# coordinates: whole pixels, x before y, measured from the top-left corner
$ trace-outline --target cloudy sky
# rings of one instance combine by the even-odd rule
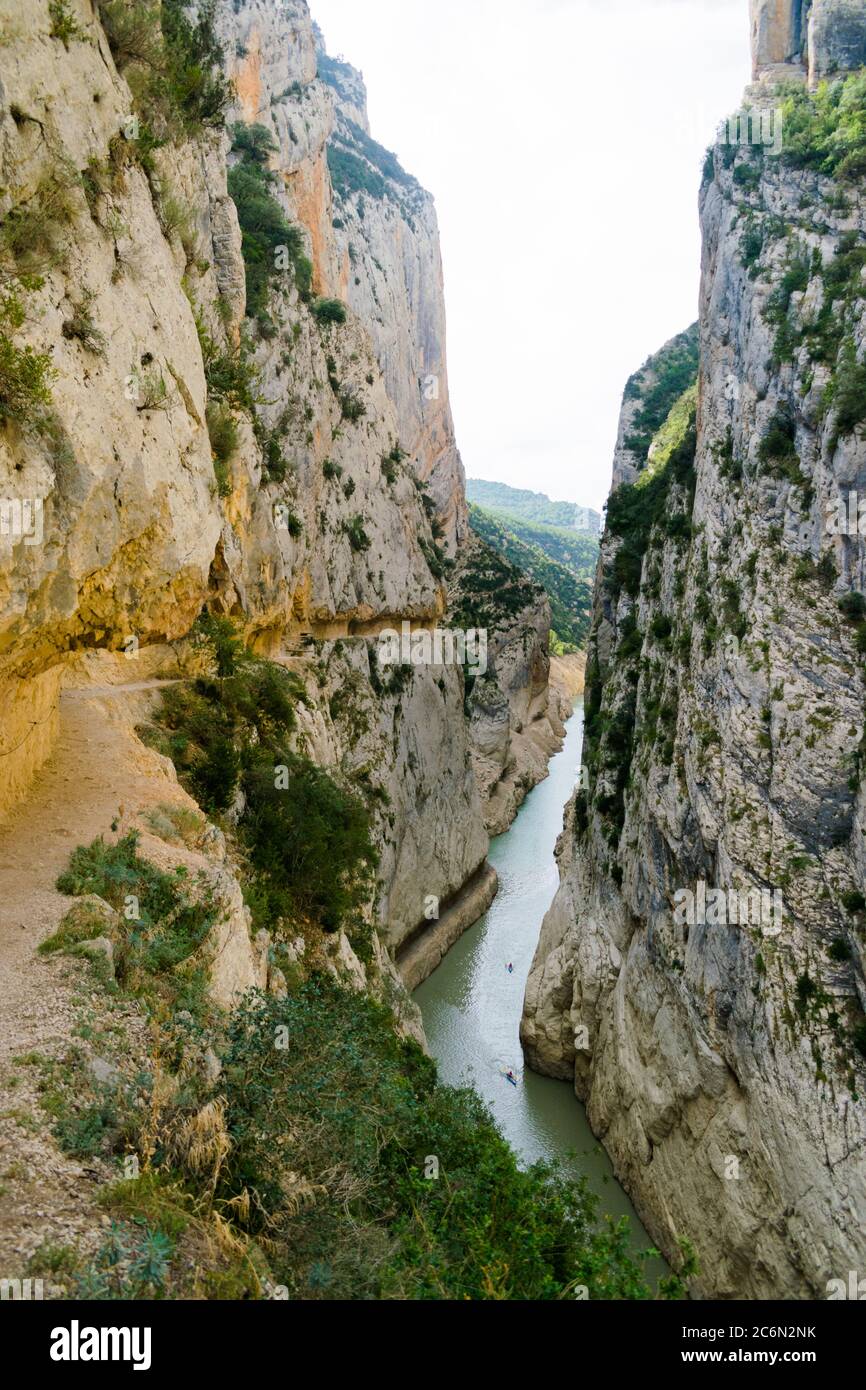
[[[607,495],[620,399],[626,379],[654,350],[697,318],[700,253],[697,198],[703,154],[721,117],[738,107],[749,76],[748,0],[435,0],[309,0],[332,52],[363,70],[369,89],[372,131],[437,198],[445,267],[452,405],[467,474],[534,489],[598,508]]]

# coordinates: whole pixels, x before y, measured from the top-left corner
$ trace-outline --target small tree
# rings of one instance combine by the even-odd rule
[[[321,298],[316,300],[312,307],[313,313],[320,324],[345,324],[347,320],[347,308],[341,301],[336,299]]]

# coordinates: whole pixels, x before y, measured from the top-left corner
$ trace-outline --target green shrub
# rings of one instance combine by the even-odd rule
[[[774,360],[778,363],[793,361],[800,339],[790,321],[789,315],[794,294],[806,291],[811,273],[811,261],[803,247],[797,247],[792,251],[786,267],[777,285],[769,298],[765,318],[767,323],[776,328],[773,351]]]
[[[197,637],[209,646],[213,657],[217,675],[221,680],[238,675],[249,665],[252,659],[242,639],[238,634],[230,619],[205,612],[198,618],[194,631]]]
[[[799,1015],[805,1016],[810,1003],[818,993],[818,987],[814,980],[806,973],[802,973],[796,981],[796,995],[795,1006]]]
[[[335,299],[321,298],[315,301],[312,306],[313,313],[319,323],[324,324],[345,324],[347,320],[347,307],[340,301]]]
[[[715,176],[714,146],[710,145],[706,151],[702,171],[702,183],[705,184],[711,182]]]
[[[368,550],[371,543],[364,529],[362,516],[356,515],[343,526],[351,547],[355,551],[360,552]]]
[[[345,146],[339,146],[329,143],[327,149],[327,160],[332,184],[335,192],[339,198],[346,198],[354,193],[366,193],[375,198],[382,199],[388,196],[387,184],[381,174],[372,168],[362,159]]]
[[[794,567],[793,575],[794,581],[801,582],[819,583],[828,591],[833,587],[837,579],[838,575],[832,553],[827,551],[816,564],[810,555],[801,556]]]
[[[658,614],[653,619],[650,625],[650,632],[655,639],[661,641],[666,641],[671,635],[673,627],[670,617],[664,614]]]
[[[739,245],[740,259],[742,266],[748,270],[750,278],[755,279],[758,273],[758,265],[764,246],[764,233],[760,225],[753,219],[749,219],[746,223]]]
[[[266,908],[271,920],[312,921],[328,932],[337,931],[349,917],[360,912],[371,897],[376,856],[371,844],[369,815],[360,801],[337,785],[329,775],[308,760],[283,751],[276,765],[274,752],[251,748],[245,752],[242,784],[248,806],[242,823],[245,842],[256,877],[256,897],[260,912]],[[286,768],[285,786],[276,786],[275,766]]]
[[[827,176],[843,180],[855,180],[866,174],[866,73],[861,71],[842,79],[822,82],[814,93],[798,83],[785,88],[782,108],[785,136],[783,158],[786,163],[797,168],[811,169]]]
[[[163,43],[158,5],[147,0],[97,0],[99,16],[115,62],[121,70],[133,65],[155,72],[159,69],[163,55]]]
[[[155,364],[137,377],[138,391],[136,406],[137,411],[169,411],[175,403],[177,394]]]
[[[238,426],[230,407],[220,402],[208,402],[206,417],[215,473],[217,479],[219,496],[225,497],[231,494],[231,486],[229,474],[229,465],[237,450],[238,444]]]
[[[228,189],[236,205],[242,233],[242,247],[245,267],[248,316],[261,319],[265,316],[271,283],[278,270],[292,268],[301,297],[306,298],[309,294],[312,272],[311,264],[304,254],[304,239],[300,228],[290,223],[272,191],[276,178],[266,165],[267,155],[275,148],[269,130],[259,125],[233,127],[233,149],[243,157],[228,172]]]
[[[388,454],[383,456],[381,460],[381,467],[383,475],[390,486],[397,481],[399,465],[406,459],[407,455],[398,443],[392,447]]]
[[[0,226],[0,259],[12,261],[19,277],[35,277],[62,261],[66,244],[67,230],[74,219],[77,211],[74,193],[75,180],[63,170],[44,176],[31,196],[10,209]]]
[[[174,1242],[164,1231],[154,1230],[146,1225],[111,1222],[110,1232],[88,1264],[75,1275],[73,1290],[75,1298],[88,1301],[131,1300],[153,1300],[163,1298],[171,1259],[174,1252]]]
[[[223,1202],[244,1189],[258,1193],[245,1225],[252,1237],[267,1236],[274,1274],[295,1299],[567,1300],[583,1284],[592,1298],[647,1298],[649,1291],[627,1253],[627,1225],[600,1224],[586,1184],[541,1164],[523,1170],[472,1091],[453,1091],[437,1084],[434,1065],[415,1044],[397,1039],[390,1014],[367,996],[317,976],[283,1001],[261,997],[234,1016],[219,1089],[233,1143],[218,1195]],[[425,1166],[430,1153],[438,1158],[439,1177],[427,1177]],[[273,1040],[280,1028],[286,1030],[287,1048],[275,1054]],[[297,1200],[305,1185],[317,1187],[315,1200]],[[677,1297],[683,1286],[673,1279],[662,1292]],[[273,1155],[286,1152],[285,1164],[275,1164]]]
[[[244,793],[245,810],[237,825],[250,868],[249,898],[256,922],[271,928],[279,919],[312,921],[327,931],[336,930],[346,918],[359,913],[371,897],[375,856],[369,837],[369,818],[363,805],[314,764],[289,750],[289,737],[296,726],[295,705],[304,695],[302,682],[283,668],[245,653],[228,620],[207,618],[202,625],[222,675],[218,681],[205,679],[165,690],[159,721],[168,734],[165,749],[176,763],[180,777],[208,811],[222,811],[232,804],[238,789]]]
[[[253,162],[266,167],[271,154],[278,152],[279,146],[268,128],[258,123],[246,124],[239,122],[232,126],[232,148]]]
[[[59,1117],[53,1128],[53,1133],[64,1153],[77,1158],[93,1157],[111,1143],[117,1128],[117,1110],[111,1094],[105,1091],[95,1103],[76,1110],[69,1110]]]
[[[852,591],[842,596],[839,601],[839,607],[845,617],[850,621],[857,623],[866,618],[866,597],[861,593]]]
[[[754,191],[759,187],[761,180],[761,168],[759,164],[748,162],[740,162],[734,167],[733,180],[735,185],[749,191]]]
[[[636,454],[639,468],[645,463],[655,435],[667,419],[673,406],[696,380],[699,360],[699,340],[696,324],[662,351],[649,359],[640,370],[628,382],[625,393],[626,399],[639,401],[639,406],[633,418],[632,431],[625,440],[626,447]]]
[[[195,221],[193,209],[164,187],[156,204],[156,209],[161,228],[167,240],[171,240],[173,236],[178,235],[189,262],[193,260],[195,252]]]
[[[417,181],[403,169],[396,156],[370,137],[366,131],[351,120],[345,120],[332,138],[327,150],[328,165],[334,190],[338,198],[346,198],[357,193],[379,199],[400,200],[401,190],[412,191],[418,188]],[[325,81],[329,81],[340,90],[340,81],[327,66],[335,60],[326,59],[324,69],[321,55],[318,68]],[[358,212],[363,217],[363,199],[359,199]]]
[[[105,356],[107,343],[105,336],[97,326],[93,318],[92,312],[93,292],[85,290],[80,302],[74,306],[71,316],[63,322],[61,331],[65,338],[78,340],[89,351],[99,356]]]
[[[834,412],[833,431],[831,445],[834,449],[841,438],[856,432],[861,432],[866,420],[866,363],[858,362],[853,342],[846,345],[830,391],[829,400],[832,404]]]
[[[664,468],[651,476],[644,476],[634,484],[623,484],[612,493],[608,504],[607,529],[611,535],[620,538],[622,543],[617,550],[608,582],[615,597],[622,590],[635,597],[639,592],[643,561],[653,526],[667,515],[670,488],[675,482],[685,486],[690,495],[694,487],[694,459],[697,440],[693,419],[682,441],[673,450]]]
[[[210,402],[207,408],[207,422],[212,451],[221,462],[226,463],[230,461],[237,451],[238,443],[238,424],[232,412],[224,403]]]
[[[281,440],[281,433],[279,429],[268,429],[258,414],[254,422],[254,433],[262,452],[262,460],[265,477],[268,482],[280,483],[284,481],[289,471],[289,465],[284,455]]]
[[[70,39],[81,37],[82,32],[73,15],[69,10],[67,0],[49,0],[50,36],[59,39],[68,50]]]
[[[202,0],[192,18],[190,0],[164,0],[158,5],[146,0],[98,0],[100,18],[116,63],[124,72],[145,123],[153,129],[155,140],[178,140],[197,135],[206,129],[222,127],[234,90],[224,71],[224,53],[215,30],[216,0]]]
[[[38,353],[29,345],[19,349],[6,335],[0,333],[0,420],[13,420],[23,425],[34,422],[34,417],[51,402],[51,384],[57,374],[53,366],[51,352]]]
[[[341,410],[342,419],[355,424],[367,414],[367,408],[365,402],[352,390],[341,391],[338,398]]]
[[[222,349],[208,331],[199,315],[195,316],[209,398],[254,415],[256,406],[262,403],[259,374],[252,359],[247,342],[243,337],[236,349]]]
[[[842,905],[847,912],[852,915],[858,915],[866,910],[866,897],[860,890],[852,890],[843,894],[841,898]]]
[[[154,1007],[170,1010],[185,1008],[201,1017],[206,1011],[207,963],[192,964],[218,918],[210,890],[203,877],[199,881],[195,897],[189,890],[184,867],[169,875],[137,854],[138,832],[131,832],[116,844],[108,846],[101,837],[86,847],[80,845],[70,856],[69,866],[57,880],[57,891],[73,896],[97,894],[117,910],[121,927],[127,932],[115,952],[116,981],[129,991],[146,995]],[[132,900],[137,905],[134,917],[126,914]]]
[[[786,407],[779,407],[770,421],[767,432],[760,442],[758,450],[758,458],[762,463],[771,465],[771,471],[777,474],[793,474],[793,481],[801,482],[802,478],[799,469],[799,460],[796,450],[796,422]]]

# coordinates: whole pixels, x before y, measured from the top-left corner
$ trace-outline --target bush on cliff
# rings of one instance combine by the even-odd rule
[[[586,1182],[545,1164],[523,1169],[476,1094],[439,1085],[434,1064],[415,1043],[398,1037],[392,1012],[365,993],[343,987],[328,976],[313,974],[281,999],[253,992],[232,1016],[217,1042],[222,1072],[212,1084],[182,1072],[183,1084],[156,1097],[141,1077],[142,1090],[93,1095],[86,1073],[49,1074],[45,1101],[65,1142],[79,1152],[147,1152],[142,1175],[102,1190],[101,1202],[160,1251],[158,1289],[136,1288],[137,1297],[265,1298],[281,1285],[291,1300],[642,1300],[653,1297],[637,1261],[629,1255],[627,1222],[601,1221]],[[117,1298],[127,1293],[122,1280],[105,1280],[101,1255],[81,1275],[90,1297]],[[681,1274],[660,1281],[658,1297],[680,1298],[695,1261],[687,1250]]]
[[[627,1253],[626,1226],[597,1226],[595,1204],[584,1183],[540,1164],[523,1171],[475,1093],[438,1085],[434,1065],[415,1044],[397,1038],[390,1013],[366,995],[343,989],[327,978],[313,977],[287,999],[257,998],[234,1016],[220,1089],[232,1144],[219,1195],[225,1200],[244,1190],[257,1194],[244,1225],[251,1237],[266,1236],[275,1279],[288,1287],[290,1299],[569,1300],[584,1286],[592,1298],[647,1298],[651,1293]],[[671,1297],[681,1292],[676,1280],[663,1290]]]
[[[200,1020],[207,1016],[207,961],[198,955],[218,917],[209,887],[202,879],[195,885],[182,867],[169,874],[138,855],[138,832],[131,832],[113,846],[100,838],[75,850],[64,873],[57,879],[57,891],[76,897],[94,894],[116,909],[119,937],[113,944],[116,981],[127,993],[145,996],[156,1017],[165,1019],[176,1010],[186,1010]],[[46,954],[56,947],[55,937],[42,944]]]
[[[218,676],[166,689],[158,719],[164,733],[156,736],[157,745],[174,760],[182,781],[208,812],[219,815],[239,800],[243,809],[236,828],[249,864],[247,897],[257,925],[273,929],[281,922],[309,922],[330,933],[346,924],[366,939],[361,920],[372,895],[376,857],[370,837],[370,816],[361,801],[308,759],[291,751],[290,739],[296,724],[295,705],[306,695],[301,681],[282,667],[253,657],[244,647],[228,620],[205,616],[198,630],[211,651]]]
[[[260,125],[247,126],[235,125],[233,149],[243,157],[228,172],[228,188],[238,212],[246,277],[246,316],[262,319],[265,315],[272,282],[278,271],[294,268],[296,284],[305,297],[309,291],[309,277],[307,273],[302,230],[291,223],[270,190],[274,177],[263,160],[274,146],[269,131]]]
[[[158,141],[183,139],[223,125],[234,91],[224,71],[224,54],[215,29],[216,0],[203,0],[191,18],[192,4],[185,0],[162,0],[160,5],[147,0],[98,0],[99,15],[115,61],[126,77],[144,120],[152,127]]]
[[[866,175],[866,72],[861,71],[840,80],[822,82],[814,93],[801,86],[785,88],[782,108],[784,119],[784,160],[793,167],[810,169],[830,177],[852,181]]]

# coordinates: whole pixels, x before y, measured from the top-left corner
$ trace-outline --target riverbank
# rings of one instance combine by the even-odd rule
[[[584,1110],[570,1085],[525,1070],[519,1036],[523,994],[543,917],[556,891],[557,877],[554,848],[562,826],[563,810],[579,771],[583,731],[583,702],[579,702],[567,724],[565,746],[551,761],[549,777],[529,794],[511,828],[492,842],[489,859],[499,878],[499,891],[485,915],[458,939],[435,970],[413,995],[421,1010],[428,1046],[445,1084],[472,1086],[486,1102],[500,1130],[525,1163],[558,1160],[573,1174],[585,1176],[603,1212],[616,1219],[629,1217],[632,1251],[647,1250],[652,1244],[627,1196],[615,1179],[610,1161],[589,1128]],[[664,1270],[660,1261],[647,1268],[652,1276]],[[509,1069],[515,1075],[516,1087],[505,1077]]]
[[[549,683],[552,689],[556,691],[562,700],[566,701],[569,709],[573,709],[577,699],[583,696],[585,687],[586,653],[582,651],[559,656],[555,655],[551,656]]]

